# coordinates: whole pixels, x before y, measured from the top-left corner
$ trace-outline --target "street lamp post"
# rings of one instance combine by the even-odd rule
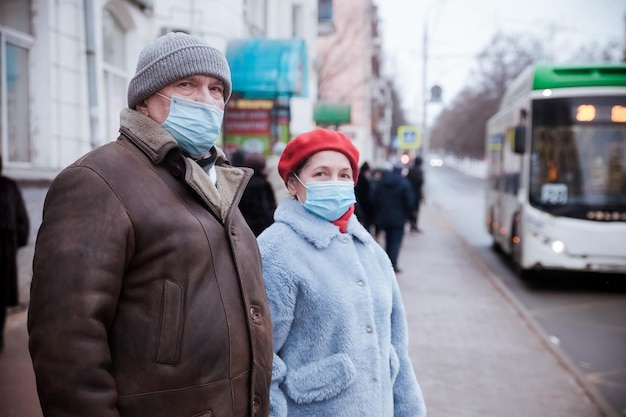
[[[422,138],[422,158],[426,158],[429,151],[429,139],[427,131],[427,106],[428,102],[427,91],[427,73],[428,51],[428,19],[427,21],[428,11],[427,12],[424,19],[423,34],[423,41],[422,50],[423,54],[422,59],[423,59],[422,68],[422,130],[421,134]]]
[[[423,31],[422,60],[422,125],[422,157],[426,159],[430,146],[430,136],[428,131],[427,118],[427,106],[431,101],[427,85],[428,49],[429,38],[428,37],[428,21],[429,15],[434,6],[441,6],[450,0],[442,0],[444,1],[430,3],[425,12],[424,17]]]

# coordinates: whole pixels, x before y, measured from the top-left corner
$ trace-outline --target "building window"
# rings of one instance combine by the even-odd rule
[[[105,121],[106,133],[105,138],[109,140],[117,135],[119,128],[119,113],[122,108],[126,106],[126,87],[129,81],[126,72],[126,32],[120,21],[117,17],[109,8],[104,7],[102,18],[103,42],[103,77],[104,87],[103,100],[105,112]]]
[[[292,38],[304,38],[304,31],[303,8],[301,4],[293,4],[292,7]]]
[[[267,4],[266,0],[244,0],[244,14],[251,36],[266,36],[267,8]]]
[[[329,35],[335,32],[335,29],[333,21],[333,7],[332,0],[318,0],[318,35],[323,36]]]
[[[0,3],[0,28],[3,27],[9,28],[27,34],[32,34],[31,28],[30,7],[30,1],[16,0],[2,0]]]
[[[29,85],[29,60],[33,39],[31,35],[30,1],[11,0],[9,1],[0,1],[0,151],[5,162],[29,163],[32,159],[30,130]]]
[[[318,0],[318,23],[323,23],[332,22],[333,18],[333,7],[332,0]]]

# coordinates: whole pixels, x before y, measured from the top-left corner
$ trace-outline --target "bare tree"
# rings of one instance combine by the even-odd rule
[[[322,95],[328,91],[329,87],[340,73],[345,72],[347,68],[354,64],[359,56],[353,43],[355,39],[363,37],[366,28],[364,24],[359,24],[354,21],[342,21],[337,23],[337,32],[327,38],[323,47],[318,48],[319,69],[318,70],[318,92]],[[334,95],[347,99],[355,86],[344,86],[340,92],[334,92]],[[356,85],[362,84],[365,80],[357,80]],[[326,98],[321,96],[321,100]]]
[[[459,156],[465,156],[475,158],[482,158],[484,154],[484,146],[487,120],[496,113],[500,101],[508,86],[523,69],[536,60],[545,59],[540,42],[530,37],[497,33],[483,51],[477,55],[477,67],[472,73],[473,84],[462,90],[449,108],[444,109],[436,121],[431,133],[431,147],[453,153]]]
[[[472,84],[461,91],[451,105],[441,112],[431,132],[431,147],[460,156],[483,158],[484,150],[487,120],[497,112],[500,101],[511,82],[529,65],[537,61],[552,61],[543,50],[541,41],[533,37],[522,35],[509,35],[497,33],[483,51],[476,56],[476,68],[472,73]],[[582,46],[567,62],[616,62],[625,59],[617,41],[611,41],[603,46],[595,44]]]
[[[617,40],[613,40],[604,45],[601,45],[595,42],[589,45],[583,45],[576,51],[568,61],[573,62],[613,62],[626,61],[626,51],[621,51],[619,42]]]
[[[400,94],[399,95],[397,87],[394,82],[389,82],[389,87],[391,91],[392,118],[391,127],[391,135],[392,137],[397,133],[398,127],[403,125],[407,125],[408,123],[405,111],[402,106]]]

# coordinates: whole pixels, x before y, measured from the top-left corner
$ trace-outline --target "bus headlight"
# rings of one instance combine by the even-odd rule
[[[556,253],[560,253],[564,252],[565,248],[565,243],[559,240],[556,240],[551,243],[551,249]]]

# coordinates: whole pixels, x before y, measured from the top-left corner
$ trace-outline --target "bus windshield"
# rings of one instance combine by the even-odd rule
[[[626,97],[577,97],[573,98],[537,100],[533,104],[533,133],[530,169],[529,199],[533,206],[560,216],[603,221],[626,221]]]

